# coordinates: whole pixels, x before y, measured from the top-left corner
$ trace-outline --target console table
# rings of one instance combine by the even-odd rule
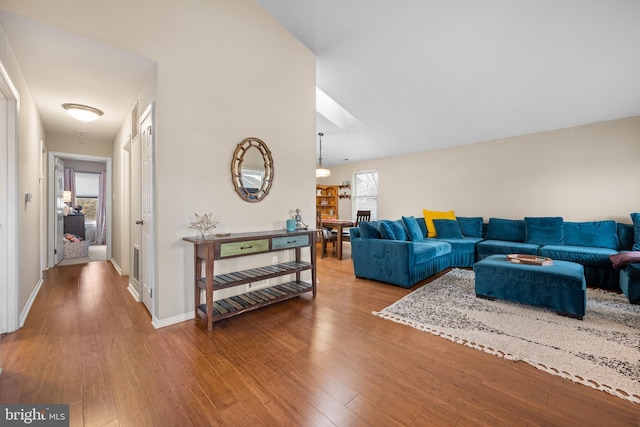
[[[205,316],[207,321],[207,330],[212,330],[213,322],[281,301],[296,297],[303,293],[310,292],[316,297],[316,230],[300,230],[292,232],[280,230],[243,233],[235,233],[223,236],[208,236],[203,238],[191,237],[182,238],[194,245],[195,299],[195,317]],[[228,259],[290,249],[294,254],[294,260],[230,273],[214,275],[214,263]],[[295,280],[254,290],[249,289],[242,294],[214,301],[214,291],[232,287],[254,283],[269,279],[288,275],[295,276]],[[302,248],[309,248],[310,261],[301,261]],[[301,273],[308,270],[311,272],[311,282],[301,281]],[[201,290],[205,290],[206,300],[204,305],[201,300]]]

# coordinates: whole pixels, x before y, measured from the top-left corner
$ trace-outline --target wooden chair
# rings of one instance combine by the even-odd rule
[[[354,227],[358,226],[360,222],[369,222],[370,220],[371,214],[370,210],[358,210],[356,216]],[[343,229],[343,233],[342,240],[345,241],[350,241],[350,226],[349,228],[345,228]]]
[[[321,228],[322,255],[321,256],[323,259],[326,255],[328,242],[332,242],[333,253],[336,254],[336,249],[337,235],[334,233],[332,233],[332,230],[321,226]]]

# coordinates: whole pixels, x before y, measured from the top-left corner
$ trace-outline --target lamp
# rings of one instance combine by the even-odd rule
[[[66,103],[61,106],[74,118],[82,122],[87,123],[94,121],[104,114],[101,110],[85,105],[69,103]]]
[[[66,204],[67,203],[71,202],[71,191],[63,191],[63,200]]]
[[[322,178],[329,177],[330,175],[330,170],[322,167],[322,139],[323,133],[318,133],[318,134],[320,138],[320,142],[319,159],[318,167],[316,169],[316,178]]]
[[[64,201],[63,210],[63,215],[65,216],[69,215],[70,211],[70,203],[72,198],[72,194],[71,191],[63,191],[63,203]]]

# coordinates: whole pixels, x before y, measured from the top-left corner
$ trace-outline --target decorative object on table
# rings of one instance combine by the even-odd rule
[[[296,230],[296,221],[293,219],[287,219],[286,222],[286,231],[288,232],[292,232]]]
[[[524,254],[508,254],[506,256],[507,260],[513,263],[520,264],[533,265],[544,266],[553,265],[553,261],[551,258],[538,256],[534,255]]]
[[[189,228],[197,230],[198,234],[197,238],[203,238],[210,233],[212,229],[216,228],[219,221],[213,219],[212,213],[201,215],[195,213],[195,217],[196,221],[192,222]]]
[[[637,379],[640,354],[638,343],[640,336],[640,305],[629,304],[624,295],[591,288],[587,289],[587,310],[583,321],[557,315],[554,311],[513,302],[478,299],[475,295],[475,274],[471,271],[455,269],[388,306],[374,315],[424,331],[445,339],[513,361],[523,361],[538,369],[611,394],[634,403],[640,403],[640,383]]]
[[[306,230],[308,229],[308,225],[304,223],[304,222],[300,213],[300,209],[298,208],[295,210],[296,214],[294,217],[295,223],[295,229],[300,230]]]
[[[231,166],[232,179],[236,192],[244,201],[252,203],[261,201],[269,192],[273,181],[274,167],[272,156],[270,151],[265,143],[261,140],[255,137],[251,137],[243,140],[237,147],[234,153]]]
[[[80,205],[76,205],[74,209],[75,209],[75,213],[80,214],[82,212],[83,208],[84,207]]]
[[[323,168],[322,163],[322,136],[324,135],[322,132],[318,133],[319,137],[319,159],[318,166],[316,169],[316,178],[322,178],[329,177],[330,175],[330,170],[326,168]]]

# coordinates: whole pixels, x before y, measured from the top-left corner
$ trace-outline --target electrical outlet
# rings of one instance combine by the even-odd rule
[[[276,255],[272,257],[272,264],[277,264],[278,262],[278,256]]]

